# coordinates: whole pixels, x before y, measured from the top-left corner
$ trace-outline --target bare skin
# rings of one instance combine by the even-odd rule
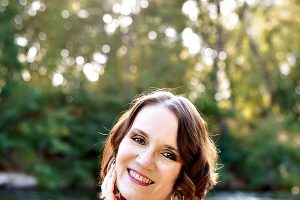
[[[104,199],[106,200],[118,200],[117,196],[114,193],[115,186],[116,180],[116,174],[115,165],[114,163],[105,177],[101,186],[101,190],[102,192],[101,196],[106,198]]]

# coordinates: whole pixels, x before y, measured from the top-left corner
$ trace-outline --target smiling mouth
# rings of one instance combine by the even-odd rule
[[[127,169],[129,176],[133,182],[139,185],[146,186],[150,185],[156,183],[154,182],[150,179],[144,176],[136,171],[131,169]]]

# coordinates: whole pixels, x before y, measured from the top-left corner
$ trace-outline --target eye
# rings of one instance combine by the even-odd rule
[[[135,135],[131,137],[132,140],[137,143],[143,145],[147,144],[146,143],[143,137],[138,135]]]
[[[171,160],[176,161],[177,160],[176,156],[173,152],[167,151],[166,151],[162,153],[163,156]]]

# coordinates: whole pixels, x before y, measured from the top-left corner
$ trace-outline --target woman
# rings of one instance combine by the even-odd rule
[[[131,106],[119,119],[112,129],[105,144],[103,154],[101,165],[101,199],[112,200],[116,199],[143,200],[149,199],[156,200],[184,199],[186,200],[203,199],[208,191],[216,184],[217,176],[216,170],[217,154],[216,148],[209,135],[205,122],[201,117],[194,105],[186,98],[181,96],[177,96],[170,92],[160,90],[149,94],[145,94],[134,100]]]

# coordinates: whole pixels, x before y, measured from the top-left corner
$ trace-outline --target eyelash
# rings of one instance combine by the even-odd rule
[[[176,155],[174,153],[170,152],[166,151],[168,152],[163,152],[162,155],[168,159],[175,161],[177,160]]]
[[[143,137],[142,137],[138,135],[134,135],[136,136],[132,136],[131,139],[135,142],[141,145],[145,145],[146,143]],[[175,154],[171,152],[167,151],[164,151],[166,152],[161,153],[165,158],[175,161],[177,160],[177,158]]]
[[[143,138],[143,137],[135,135],[136,136],[132,136],[131,139],[137,143],[143,145],[147,144],[146,143],[144,139]]]

